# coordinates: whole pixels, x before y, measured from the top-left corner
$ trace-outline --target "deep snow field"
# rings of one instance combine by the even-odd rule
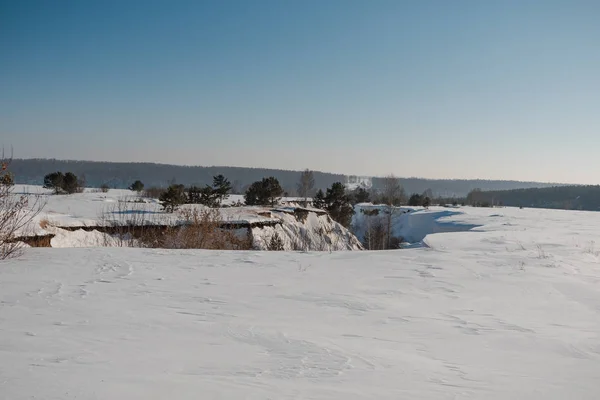
[[[410,219],[399,219],[395,229],[419,239],[426,235],[422,247],[395,251],[287,252],[239,252],[188,250],[156,250],[123,248],[27,249],[21,258],[0,263],[0,399],[497,399],[600,399],[600,213],[507,208],[483,209],[465,208],[416,211]]]

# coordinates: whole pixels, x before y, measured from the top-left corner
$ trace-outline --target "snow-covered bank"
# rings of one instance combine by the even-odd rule
[[[115,227],[130,227],[134,229],[141,226],[152,226],[158,229],[187,223],[182,213],[165,213],[156,199],[141,198],[129,190],[111,190],[105,193],[95,190],[87,190],[83,193],[68,195],[52,195],[48,190],[34,186],[16,186],[15,193],[39,194],[47,204],[42,212],[16,236],[26,238],[43,238],[48,239],[43,241],[34,240],[29,243],[41,243],[55,247],[83,247],[130,246],[139,243],[129,232],[125,234],[130,240],[123,240],[122,234],[115,235]],[[248,248],[267,251],[273,238],[280,240],[280,249],[287,250],[318,251],[361,250],[363,246],[350,231],[334,221],[322,210],[292,206],[281,206],[277,207],[225,207],[218,210],[222,227],[236,231],[237,236],[250,238]],[[181,207],[181,211],[202,213],[206,208],[200,205],[186,205]],[[230,196],[225,206],[241,201],[242,196]],[[298,199],[294,198],[285,198],[282,203],[296,205]]]
[[[278,238],[282,246],[277,250],[321,251],[362,250],[362,245],[352,233],[342,226],[331,219],[328,215],[317,210],[310,210],[295,208],[282,209],[254,208],[261,215],[255,215],[258,219],[247,218],[252,212],[247,208],[238,208],[235,212],[243,212],[247,219],[226,220],[224,224],[231,224],[237,227],[235,231],[238,237],[250,236],[250,248],[257,250],[273,250],[270,246],[273,238]],[[49,227],[43,231],[53,235],[50,243],[51,247],[59,248],[82,247],[138,247],[138,240],[129,234],[117,235],[106,232],[106,227],[98,226],[92,226],[85,229]],[[227,210],[220,210],[225,214]]]

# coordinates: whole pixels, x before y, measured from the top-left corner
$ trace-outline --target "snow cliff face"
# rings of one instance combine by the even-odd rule
[[[331,219],[329,215],[319,210],[296,208],[287,208],[271,210],[272,217],[281,221],[281,223],[273,226],[256,227],[252,228],[253,245],[256,249],[267,250],[273,250],[272,245],[280,244],[280,250],[317,251],[362,250],[362,246],[359,240],[346,228]]]

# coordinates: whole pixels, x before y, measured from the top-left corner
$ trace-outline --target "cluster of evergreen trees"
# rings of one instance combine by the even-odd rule
[[[252,183],[246,191],[245,196],[245,205],[275,206],[281,198],[284,192],[278,180],[274,177],[269,177]]]
[[[77,177],[74,173],[70,172],[63,173],[59,171],[47,174],[44,178],[44,183],[43,187],[49,189],[53,190],[55,194],[71,194],[76,193],[82,191],[85,184],[84,180]]]
[[[184,204],[202,204],[211,207],[219,207],[228,196],[232,186],[228,179],[221,175],[214,176],[212,186],[206,185],[203,187],[192,186],[187,188],[181,184],[173,184],[168,187],[166,191],[159,196],[159,200],[164,210],[168,212],[174,212],[180,206]]]
[[[354,210],[351,196],[347,194],[346,187],[340,182],[334,182],[331,187],[327,189],[325,193],[321,190],[318,190],[313,200],[313,206],[327,211],[333,220],[346,227],[350,226]]]
[[[159,198],[164,210],[168,212],[173,212],[182,204],[201,204],[211,207],[219,207],[229,194],[231,187],[229,180],[222,175],[218,175],[213,178],[213,185],[201,187],[192,186],[187,188],[183,185],[173,184],[168,187],[166,191],[161,194]],[[354,200],[363,201],[369,201],[369,194],[364,189],[356,191],[352,194],[347,193],[345,185],[340,182],[336,182],[324,192],[320,189],[313,199],[313,206],[327,211],[332,219],[344,226],[349,228],[354,212]],[[251,184],[244,195],[245,205],[252,206],[274,206],[278,204],[285,192],[276,178],[271,176],[262,179]],[[302,189],[303,199],[306,204],[309,193],[315,183],[311,178],[311,171],[306,170],[303,174],[298,186]]]
[[[131,184],[128,188],[130,190],[138,192],[138,193],[144,190],[144,184],[139,180],[137,180]]]
[[[431,205],[431,201],[430,197],[427,196],[423,194],[424,195],[417,194],[415,193],[410,196],[408,203],[409,206],[421,206],[426,208],[430,206]]]

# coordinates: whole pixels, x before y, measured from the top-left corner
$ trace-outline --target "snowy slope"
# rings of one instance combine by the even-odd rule
[[[436,218],[440,223],[477,225],[472,231],[430,234],[423,239],[429,247],[386,252],[341,252],[335,253],[174,251],[113,248],[85,249],[27,249],[23,258],[0,263],[0,399],[164,399],[599,399],[600,391],[600,213],[536,210],[463,208],[460,213]]]

